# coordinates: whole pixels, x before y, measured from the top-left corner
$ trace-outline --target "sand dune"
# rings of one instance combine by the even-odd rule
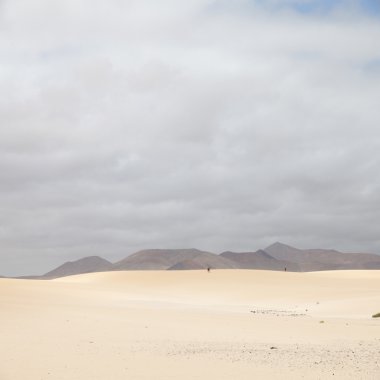
[[[44,281],[0,279],[0,337],[0,380],[81,379],[247,379],[269,377],[275,379],[380,379],[380,320],[371,318],[372,314],[380,311],[380,271],[343,271],[299,273],[241,270],[217,270],[210,273],[203,271],[139,271],[94,273]]]

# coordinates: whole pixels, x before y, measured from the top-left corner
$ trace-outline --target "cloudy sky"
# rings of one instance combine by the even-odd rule
[[[195,247],[216,252],[227,250],[252,251],[278,241],[304,248],[315,247],[380,253],[380,0],[284,0],[64,0],[0,0],[0,275],[40,274],[63,262],[89,255],[100,255],[110,260],[118,260],[139,249]]]

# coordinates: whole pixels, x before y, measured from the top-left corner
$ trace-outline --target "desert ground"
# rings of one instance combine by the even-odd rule
[[[373,314],[380,312],[380,271],[340,271],[299,273],[246,270],[213,270],[209,273],[205,271],[143,271],[94,273],[51,280],[30,280],[0,279],[0,380],[44,380],[201,379],[380,379],[380,319],[371,318]]]

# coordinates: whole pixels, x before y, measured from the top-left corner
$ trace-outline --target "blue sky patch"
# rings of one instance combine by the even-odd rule
[[[327,14],[338,8],[350,7],[347,1],[341,0],[303,0],[285,0],[281,1],[255,0],[256,4],[272,10],[293,9],[298,12],[304,14]],[[356,0],[353,5],[359,10],[376,16],[380,16],[380,0]]]

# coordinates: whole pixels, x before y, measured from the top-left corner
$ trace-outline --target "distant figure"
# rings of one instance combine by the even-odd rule
[[[207,267],[207,271],[210,272],[211,268],[209,267]]]
[[[284,269],[285,273],[287,270],[286,266]]]

